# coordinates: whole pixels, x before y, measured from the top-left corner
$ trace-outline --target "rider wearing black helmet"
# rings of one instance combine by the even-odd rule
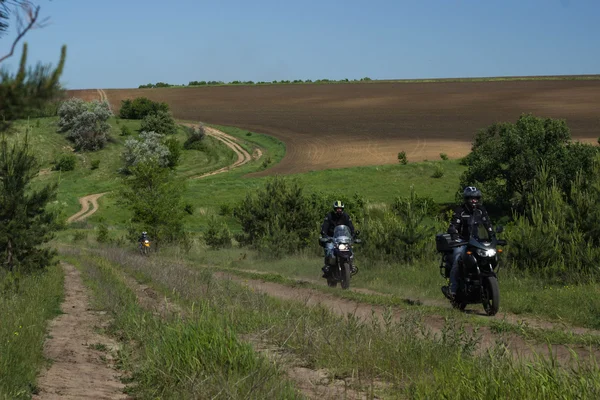
[[[342,201],[337,200],[333,204],[333,210],[328,213],[325,218],[321,228],[321,237],[332,237],[335,227],[340,225],[344,225],[348,226],[354,238],[355,230],[351,218],[344,210],[345,207]],[[327,258],[332,256],[333,248],[333,243],[329,242],[324,244],[325,258],[324,266],[322,267],[323,273],[323,277],[326,277],[330,267],[327,264]]]
[[[481,220],[485,228],[490,235],[494,235],[492,226],[487,212],[481,203],[482,194],[480,190],[473,186],[466,186],[463,192],[463,204],[455,209],[448,229],[448,233],[459,236],[463,239],[469,238],[469,220],[474,211],[481,212]],[[447,297],[453,298],[456,294],[458,287],[458,280],[459,276],[458,261],[465,254],[466,246],[454,247],[452,258],[452,267],[450,273],[450,288],[444,287],[444,292]]]

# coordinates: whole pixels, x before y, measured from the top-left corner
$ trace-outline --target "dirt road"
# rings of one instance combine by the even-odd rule
[[[82,208],[80,211],[68,218],[67,222],[70,223],[84,220],[92,215],[97,211],[99,207],[98,203],[98,199],[106,193],[93,194],[82,197],[78,200]],[[91,209],[89,208],[91,203]]]
[[[232,164],[214,171],[189,178],[192,179],[198,179],[222,173],[241,166],[249,162],[254,159],[258,159],[263,155],[259,148],[254,157],[247,152],[238,142],[238,139],[221,131],[211,127],[205,126],[205,133],[221,141],[231,149],[234,151],[237,156],[237,160]],[[193,127],[195,124],[183,123],[186,126]]]
[[[42,373],[38,380],[39,394],[32,398],[39,400],[62,399],[125,399],[129,398],[123,392],[124,386],[118,378],[118,373],[112,366],[113,359],[112,354],[117,348],[116,342],[106,336],[96,333],[94,328],[102,326],[105,322],[99,312],[93,311],[90,307],[86,288],[83,284],[79,271],[69,264],[62,263],[65,273],[65,300],[61,306],[62,314],[50,322],[49,335],[44,347],[44,356],[52,361],[51,367]]]

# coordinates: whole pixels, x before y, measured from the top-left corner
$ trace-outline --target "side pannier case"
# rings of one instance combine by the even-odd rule
[[[451,246],[450,248],[451,240],[451,234],[445,233],[443,234],[437,234],[436,237],[436,248],[438,252],[448,252],[453,250]]]

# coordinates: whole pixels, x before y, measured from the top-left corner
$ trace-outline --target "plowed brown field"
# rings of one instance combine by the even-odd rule
[[[330,168],[397,163],[397,153],[405,150],[410,161],[439,159],[439,153],[444,152],[451,158],[465,155],[469,152],[472,139],[477,130],[499,121],[514,122],[520,114],[530,112],[540,116],[566,119],[574,138],[594,143],[600,134],[600,81],[594,80],[585,81],[561,80],[555,81],[527,81],[351,84],[316,85],[226,86],[215,87],[140,89],[108,89],[104,91],[116,111],[123,99],[144,96],[156,101],[165,101],[170,105],[176,118],[239,127],[275,136],[286,144],[286,155],[281,163],[256,175],[285,174]],[[98,92],[94,90],[69,91],[69,95],[89,99],[98,98]]]

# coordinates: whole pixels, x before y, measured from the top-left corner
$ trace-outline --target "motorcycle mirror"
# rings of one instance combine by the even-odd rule
[[[504,227],[500,225],[499,224],[496,228],[496,232],[498,233],[502,233],[504,231]]]

